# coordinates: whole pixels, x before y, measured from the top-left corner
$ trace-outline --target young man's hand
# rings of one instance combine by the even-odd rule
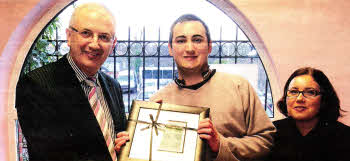
[[[219,151],[220,143],[219,135],[216,129],[212,123],[213,122],[209,119],[207,118],[199,122],[198,129],[198,133],[200,138],[207,140],[210,147],[213,152],[217,152]]]

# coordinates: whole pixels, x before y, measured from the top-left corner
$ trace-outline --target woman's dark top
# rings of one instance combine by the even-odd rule
[[[269,157],[267,160],[272,161],[350,161],[350,127],[347,126],[339,122],[332,122],[320,121],[306,136],[302,136],[296,126],[295,121],[291,118],[286,118],[286,119],[275,121],[274,124],[277,128],[277,132],[275,136],[275,144]]]

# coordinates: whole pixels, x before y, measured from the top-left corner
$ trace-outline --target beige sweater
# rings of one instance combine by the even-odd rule
[[[275,132],[275,128],[266,114],[257,95],[251,85],[243,78],[239,76],[224,73],[216,72],[214,76],[205,84],[197,90],[192,90],[184,88],[180,88],[173,82],[169,84],[154,95],[150,100],[161,99],[166,103],[192,106],[209,107],[210,109],[210,116],[214,125],[220,134],[220,145],[219,152],[215,154],[209,150],[206,160],[227,161],[253,160],[265,155],[269,152],[272,145],[273,139],[271,135]]]

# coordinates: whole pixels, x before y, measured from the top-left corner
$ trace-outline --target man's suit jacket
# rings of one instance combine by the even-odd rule
[[[68,62],[66,56],[55,62],[37,69],[20,78],[17,85],[16,98],[16,106],[19,120],[22,130],[27,142],[30,161],[43,160],[48,160],[52,161],[59,160],[81,160],[112,161],[98,123],[87,99],[74,71]],[[111,112],[114,123],[116,133],[126,130],[126,120],[121,88],[118,82],[104,73],[99,71],[99,79],[106,101]]]

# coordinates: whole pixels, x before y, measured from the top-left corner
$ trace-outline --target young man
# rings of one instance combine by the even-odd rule
[[[212,49],[209,31],[205,23],[200,19],[194,15],[188,14],[180,17],[172,24],[168,47],[170,55],[174,58],[178,71],[178,78],[155,94],[151,99],[152,101],[191,106],[210,107],[210,118],[200,122],[198,128],[198,133],[201,138],[207,141],[209,148],[206,154],[206,160],[227,161],[250,160],[258,159],[268,153],[272,145],[273,139],[271,135],[275,132],[275,128],[266,114],[254,90],[248,81],[239,76],[222,73],[210,69],[208,63],[208,56]]]
[[[93,3],[88,3],[77,7],[73,13],[68,27],[66,31],[70,52],[56,62],[47,65],[37,69],[20,78],[17,86],[16,99],[16,106],[21,127],[28,144],[29,160],[34,161],[88,160],[109,161],[116,160],[116,155],[113,142],[116,133],[125,130],[126,126],[126,120],[121,88],[118,82],[104,73],[100,72],[99,69],[113,49],[117,40],[115,36],[115,21],[114,17],[108,9],[101,5]]]

